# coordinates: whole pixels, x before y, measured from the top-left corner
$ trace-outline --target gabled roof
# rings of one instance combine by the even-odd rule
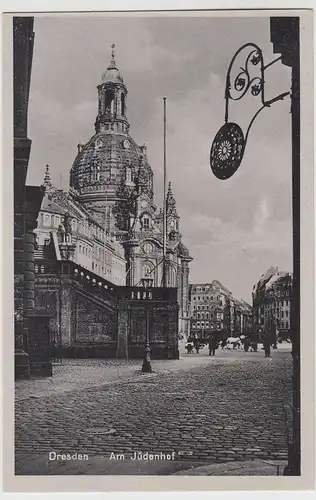
[[[230,295],[231,295],[231,291],[227,288],[221,284],[222,283],[217,280],[213,280],[212,285],[215,289],[215,287],[219,287],[225,294]]]
[[[54,214],[64,215],[66,212],[66,210],[56,203],[51,198],[49,194],[45,193],[45,194],[42,201],[41,210],[42,211]]]

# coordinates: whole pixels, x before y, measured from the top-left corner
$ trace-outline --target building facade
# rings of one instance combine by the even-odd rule
[[[231,336],[250,335],[252,331],[252,307],[243,300],[238,300],[233,297],[231,292],[218,281],[214,280],[213,282],[206,284],[190,284],[190,336],[202,339],[208,339],[211,335],[215,335],[219,339],[223,339]]]
[[[246,301],[240,300],[235,299],[234,320],[234,336],[236,337],[242,335],[251,336],[253,332],[252,323],[252,307]]]
[[[27,186],[26,182],[31,146],[31,141],[28,137],[28,110],[34,40],[34,33],[33,29],[34,17],[13,17],[13,28],[14,116],[14,250],[14,299],[15,377],[27,377],[35,370],[35,363],[31,353],[31,339],[36,328],[42,327],[48,335],[46,318],[37,318],[37,324],[34,326],[34,231],[44,192],[40,186]],[[49,372],[51,368],[48,361],[46,368]]]
[[[263,335],[268,334],[276,337],[287,338],[290,336],[291,327],[290,323],[291,311],[292,287],[292,273],[279,271],[277,267],[271,267],[260,279],[253,289],[253,319],[256,330]]]
[[[220,338],[226,336],[231,329],[231,310],[232,306],[231,301],[232,298],[230,292],[217,281],[207,284],[190,284],[190,336],[195,338],[206,339],[212,334],[216,334]]]
[[[192,258],[182,240],[180,229],[180,218],[177,211],[175,198],[170,183],[168,190],[166,202],[167,221],[166,252],[164,257],[163,232],[163,211],[159,210],[154,201],[154,175],[147,157],[147,149],[145,145],[138,145],[129,133],[130,127],[127,116],[127,88],[116,65],[113,45],[111,61],[98,86],[98,113],[95,123],[95,133],[86,144],[78,144],[78,151],[70,172],[70,192],[73,199],[96,220],[112,238],[123,246],[126,263],[126,286],[139,286],[143,277],[152,277],[154,287],[166,286],[178,288],[179,316],[179,333],[187,334],[189,330],[189,264]]]
[[[70,194],[54,188],[51,182],[48,165],[46,171],[44,182],[45,192],[38,218],[38,225],[35,231],[36,237],[36,253],[37,272],[39,272],[41,256],[45,258],[45,252],[52,239],[62,259],[70,260],[101,277],[119,286],[126,286],[126,262],[122,246],[112,237],[105,230],[91,215],[87,210],[74,200]]]

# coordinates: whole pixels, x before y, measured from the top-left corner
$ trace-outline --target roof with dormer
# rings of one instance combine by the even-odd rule
[[[61,206],[54,202],[50,195],[46,192],[45,194],[42,201],[41,207],[41,211],[44,212],[50,213],[52,214],[63,215],[66,213],[66,209],[62,208]]]

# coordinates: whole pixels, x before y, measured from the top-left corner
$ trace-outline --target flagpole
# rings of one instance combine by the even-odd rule
[[[106,260],[105,256],[106,252],[107,234],[107,191],[105,194],[105,211],[104,213],[105,217],[104,230],[103,249],[103,277],[107,276],[106,275],[106,271],[105,266]]]
[[[167,230],[166,197],[167,181],[166,162],[166,97],[163,98],[164,104],[164,183],[163,206],[163,275],[162,284],[164,288],[166,285],[166,234]]]

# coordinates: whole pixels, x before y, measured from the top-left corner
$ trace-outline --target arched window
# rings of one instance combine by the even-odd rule
[[[124,117],[125,115],[126,108],[125,105],[125,96],[122,92],[121,97],[121,113]]]
[[[172,270],[172,286],[175,287],[176,287],[177,283],[177,279],[176,270],[174,267]]]
[[[128,182],[128,183],[132,182],[132,172],[130,167],[127,167],[126,170],[126,182]]]
[[[144,244],[143,249],[145,253],[149,253],[153,252],[153,248],[152,244],[147,242],[147,243]]]
[[[100,179],[100,166],[98,165],[96,165],[92,167],[91,172],[91,182],[98,182]]]
[[[144,216],[142,222],[142,224],[144,229],[149,229],[150,227],[150,218],[148,216]]]
[[[105,93],[105,110],[106,114],[113,112],[114,108],[114,92],[111,90],[107,90]]]

